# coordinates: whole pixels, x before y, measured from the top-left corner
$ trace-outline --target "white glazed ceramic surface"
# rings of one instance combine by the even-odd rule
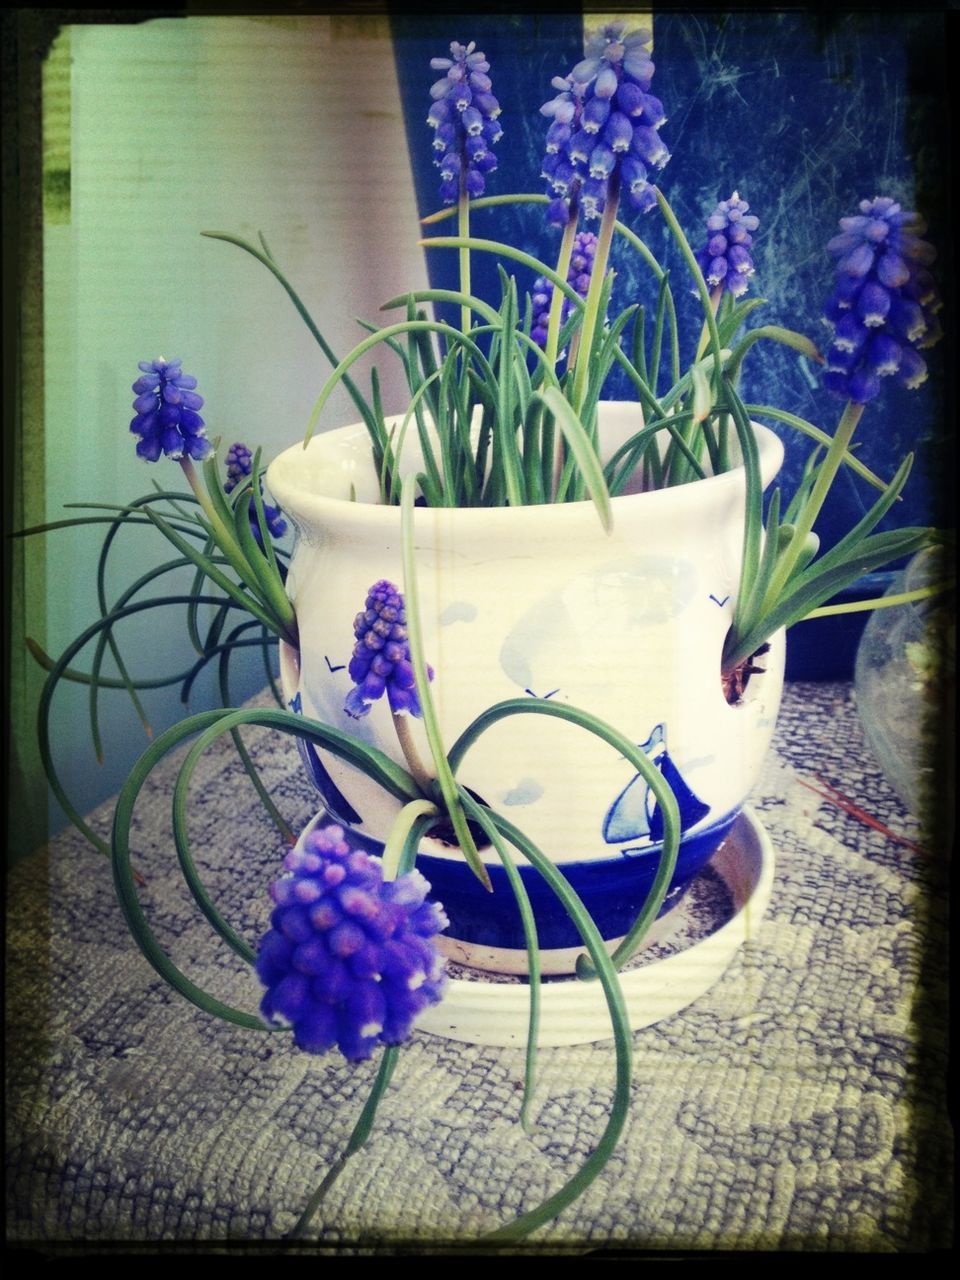
[[[501,699],[522,697],[570,704],[600,716],[656,757],[666,753],[695,802],[696,833],[739,810],[757,774],[771,736],[782,690],[783,642],[778,636],[741,704],[728,706],[720,687],[720,657],[739,577],[744,501],[744,473],[739,469],[694,484],[613,499],[613,533],[605,534],[591,502],[498,509],[416,509],[415,539],[426,655],[436,674],[432,689],[444,740],[448,747],[477,715]],[[283,452],[268,468],[267,485],[296,527],[298,538],[286,586],[297,611],[301,642],[298,710],[362,737],[403,764],[385,697],[357,722],[344,713],[355,617],[371,584],[386,578],[402,588],[399,509],[376,505],[377,487],[363,424],[327,433]],[[650,800],[634,769],[603,741],[554,717],[513,716],[491,727],[465,756],[459,779],[522,828],[555,862],[607,859],[651,845]],[[361,817],[363,832],[383,840],[400,805],[352,768],[323,755],[333,780]],[[636,404],[601,404],[600,431],[608,452],[641,426]],[[770,483],[782,460],[782,446],[773,432],[757,427],[764,484]],[[412,440],[405,451],[406,470],[421,465]],[[428,755],[421,722],[413,721],[414,733]]]

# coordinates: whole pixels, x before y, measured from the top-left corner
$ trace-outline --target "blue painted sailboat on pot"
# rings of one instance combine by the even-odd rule
[[[644,851],[663,840],[663,819],[654,794],[639,772],[621,793],[608,811],[603,823],[603,839],[611,845],[637,841],[641,843],[622,850],[624,854]],[[648,739],[639,746],[657,767],[673,791],[679,808],[681,833],[692,827],[709,812],[709,807],[692,791],[667,752],[665,724],[656,725]]]

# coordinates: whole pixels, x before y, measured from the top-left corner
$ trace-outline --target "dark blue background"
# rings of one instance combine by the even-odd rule
[[[826,342],[820,311],[832,285],[832,260],[824,251],[840,217],[855,212],[858,200],[883,193],[924,214],[941,255],[934,268],[948,305],[943,315],[949,338],[927,353],[931,379],[913,393],[886,379],[882,396],[868,406],[855,438],[864,463],[887,478],[907,451],[918,453],[906,494],[881,527],[953,522],[942,479],[952,473],[954,399],[944,384],[944,371],[953,369],[950,220],[947,193],[947,140],[950,94],[945,75],[945,18],[937,13],[792,13],[664,13],[654,16],[654,83],[669,119],[660,132],[673,155],[659,182],[695,249],[701,248],[704,220],[716,203],[736,189],[759,217],[750,295],[769,299],[747,323],[781,323]],[[450,39],[475,40],[490,60],[494,91],[502,106],[499,169],[488,178],[488,194],[545,190],[539,172],[547,121],[539,113],[554,74],[566,74],[583,53],[579,15],[434,15],[391,18],[420,215],[440,207],[428,125],[430,57],[447,54]],[[843,406],[822,388],[817,367],[786,348],[762,342],[745,366],[742,389],[748,402],[775,404],[832,431]],[[788,673],[798,679],[849,675],[855,643],[867,614],[801,625],[791,632]],[[684,269],[660,214],[622,214],[670,271],[681,322],[681,359],[687,363],[700,331],[698,304],[684,285]],[[560,233],[544,225],[541,206],[475,211],[472,233],[506,241],[554,262]],[[826,547],[857,521],[877,493],[844,468],[817,529]],[[652,279],[624,244],[615,247],[613,264],[620,274],[615,298],[656,303]],[[779,482],[791,494],[808,451],[805,440],[789,429],[777,427],[790,452]],[[473,291],[497,303],[500,292],[492,257],[475,253]],[[457,287],[456,253],[437,249],[427,255],[433,284]],[[866,595],[883,589],[890,575],[871,575]],[[452,219],[429,234],[455,234]],[[627,394],[611,379],[609,395]],[[521,289],[533,283],[519,270]]]

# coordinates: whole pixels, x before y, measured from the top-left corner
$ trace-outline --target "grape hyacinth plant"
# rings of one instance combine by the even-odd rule
[[[398,564],[364,572],[349,612],[366,596],[342,655],[333,724],[305,714],[278,689],[272,659],[279,644],[295,659],[301,635],[288,581],[282,512],[265,501],[260,453],[235,442],[216,464],[220,441],[207,438],[196,379],[163,358],[140,362],[132,427],[141,459],[175,459],[189,491],[157,489],[120,509],[81,517],[107,525],[98,583],[99,617],[56,661],[35,650],[49,672],[40,712],[41,751],[55,794],[90,841],[111,857],[118,896],[133,936],[156,971],[201,1010],[254,1032],[284,1034],[308,1054],[338,1052],[353,1063],[378,1055],[377,1078],[346,1150],[290,1234],[303,1235],[347,1158],[361,1148],[416,1016],[443,999],[444,979],[435,941],[447,919],[414,864],[427,835],[454,842],[484,891],[494,889],[479,843],[501,864],[528,955],[530,1015],[522,1113],[525,1118],[535,1082],[540,986],[538,927],[516,856],[548,889],[582,940],[575,980],[596,981],[609,1010],[617,1073],[609,1120],[595,1152],[550,1198],[484,1238],[497,1244],[518,1240],[554,1218],[600,1175],[621,1131],[630,1095],[631,1035],[618,972],[638,950],[667,897],[680,848],[681,816],[675,791],[632,734],[546,691],[486,704],[483,689],[457,741],[444,743],[435,701],[455,682],[475,684],[469,647],[427,654],[417,572],[414,508],[518,508],[578,503],[610,533],[621,494],[682,487],[740,469],[744,513],[738,584],[724,607],[727,629],[717,681],[735,705],[777,631],[839,607],[824,603],[862,575],[937,541],[930,528],[875,531],[908,482],[910,456],[889,480],[874,475],[849,448],[855,427],[887,377],[912,390],[926,377],[924,351],[939,337],[938,302],[923,220],[886,195],[863,201],[828,245],[838,276],[825,312],[833,334],[825,357],[810,336],[777,324],[746,325],[763,300],[743,297],[755,277],[754,240],[762,222],[737,192],[704,209],[707,243],[696,253],[659,182],[670,155],[659,133],[668,117],[652,89],[651,33],[617,20],[587,39],[583,58],[551,79],[554,96],[544,103],[546,193],[487,194],[501,132],[489,61],[473,42],[454,41],[423,70],[442,206],[423,220],[428,252],[457,252],[459,288],[410,290],[383,302],[395,319],[372,325],[342,358],[333,351],[268,247],[219,230],[202,233],[243,249],[282,285],[330,366],[305,429],[306,447],[332,394],[342,387],[363,419],[381,505],[399,507]],[[464,754],[497,722],[528,716],[556,718],[611,747],[644,785],[644,813],[657,808],[656,873],[635,918],[611,954],[594,920],[546,850],[457,778]],[[120,793],[109,846],[77,814],[56,777],[49,722],[51,700],[62,679],[89,684],[94,741],[99,746],[96,705],[103,688],[123,688],[138,708],[141,689],[177,683],[186,699],[199,673],[215,662],[223,707],[189,716],[151,742]],[[186,818],[189,785],[205,749],[227,732],[280,836],[294,846],[273,884],[271,926],[256,949],[225,921],[197,875]],[[187,886],[218,938],[258,974],[266,989],[259,1015],[230,1005],[187,979],[158,940],[140,901],[130,846],[136,803],[158,763],[193,737],[174,786],[172,837]],[[272,728],[366,776],[397,813],[379,859],[359,848],[349,824],[359,820],[313,753],[330,820],[296,840],[242,744],[241,728]],[[823,366],[825,390],[846,402],[832,435],[788,409],[749,404],[742,389],[748,356],[772,342]],[[190,663],[168,677],[131,677],[114,631],[137,611],[184,607]],[[767,418],[813,442],[802,482],[789,499],[775,487],[765,507],[753,419]],[[175,554],[108,601],[104,567],[117,536],[134,525],[153,526]],[[822,554],[814,527],[841,469],[880,492],[853,529]],[[472,233],[471,223],[514,203],[542,213],[549,253]],[[228,665],[238,649],[258,647],[278,708],[231,708]],[[387,351],[398,358],[408,387],[399,416],[385,415],[378,372],[366,396],[350,374],[362,357]],[[630,428],[612,452],[604,450],[597,409],[613,374],[630,387]],[[649,245],[670,241],[701,307],[696,333],[681,335],[671,276]],[[477,253],[497,257],[501,295],[494,303],[473,293],[470,262]],[[144,598],[144,588],[184,569],[193,576],[192,590]],[[647,271],[634,296],[623,296],[620,254],[631,254]],[[371,746],[372,725],[390,715],[397,752]],[[91,641],[96,649],[89,673],[71,665]],[[438,318],[444,305],[459,313],[459,325]],[[107,650],[119,674],[101,672]],[[855,608],[897,604],[888,596]],[[434,234],[450,218],[457,234]],[[537,554],[518,542],[517,558]]]

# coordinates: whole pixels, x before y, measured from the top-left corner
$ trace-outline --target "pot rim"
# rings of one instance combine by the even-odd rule
[[[359,452],[358,446],[369,445],[369,436],[363,422],[350,424],[314,435],[306,447],[298,443],[277,454],[266,470],[266,484],[286,514],[308,523],[381,528],[395,527],[399,520],[400,507],[362,500],[352,500],[319,493],[301,480],[306,455],[327,452],[341,445]],[[455,528],[460,534],[488,530],[493,518],[510,524],[512,533],[520,534],[534,521],[541,526],[550,522],[585,523],[585,518],[600,529],[591,499],[581,501],[497,507],[439,507],[417,508],[414,516],[415,524]],[[726,472],[670,488],[621,495],[611,498],[615,527],[617,513],[625,515],[643,508],[646,514],[652,514],[657,504],[702,513],[711,506],[723,507],[743,484],[743,463]],[[767,487],[782,465],[785,445],[771,428],[751,421],[757,438],[763,487]],[[617,407],[633,402],[605,401],[598,408]],[[403,421],[403,413],[385,418],[387,426]]]

